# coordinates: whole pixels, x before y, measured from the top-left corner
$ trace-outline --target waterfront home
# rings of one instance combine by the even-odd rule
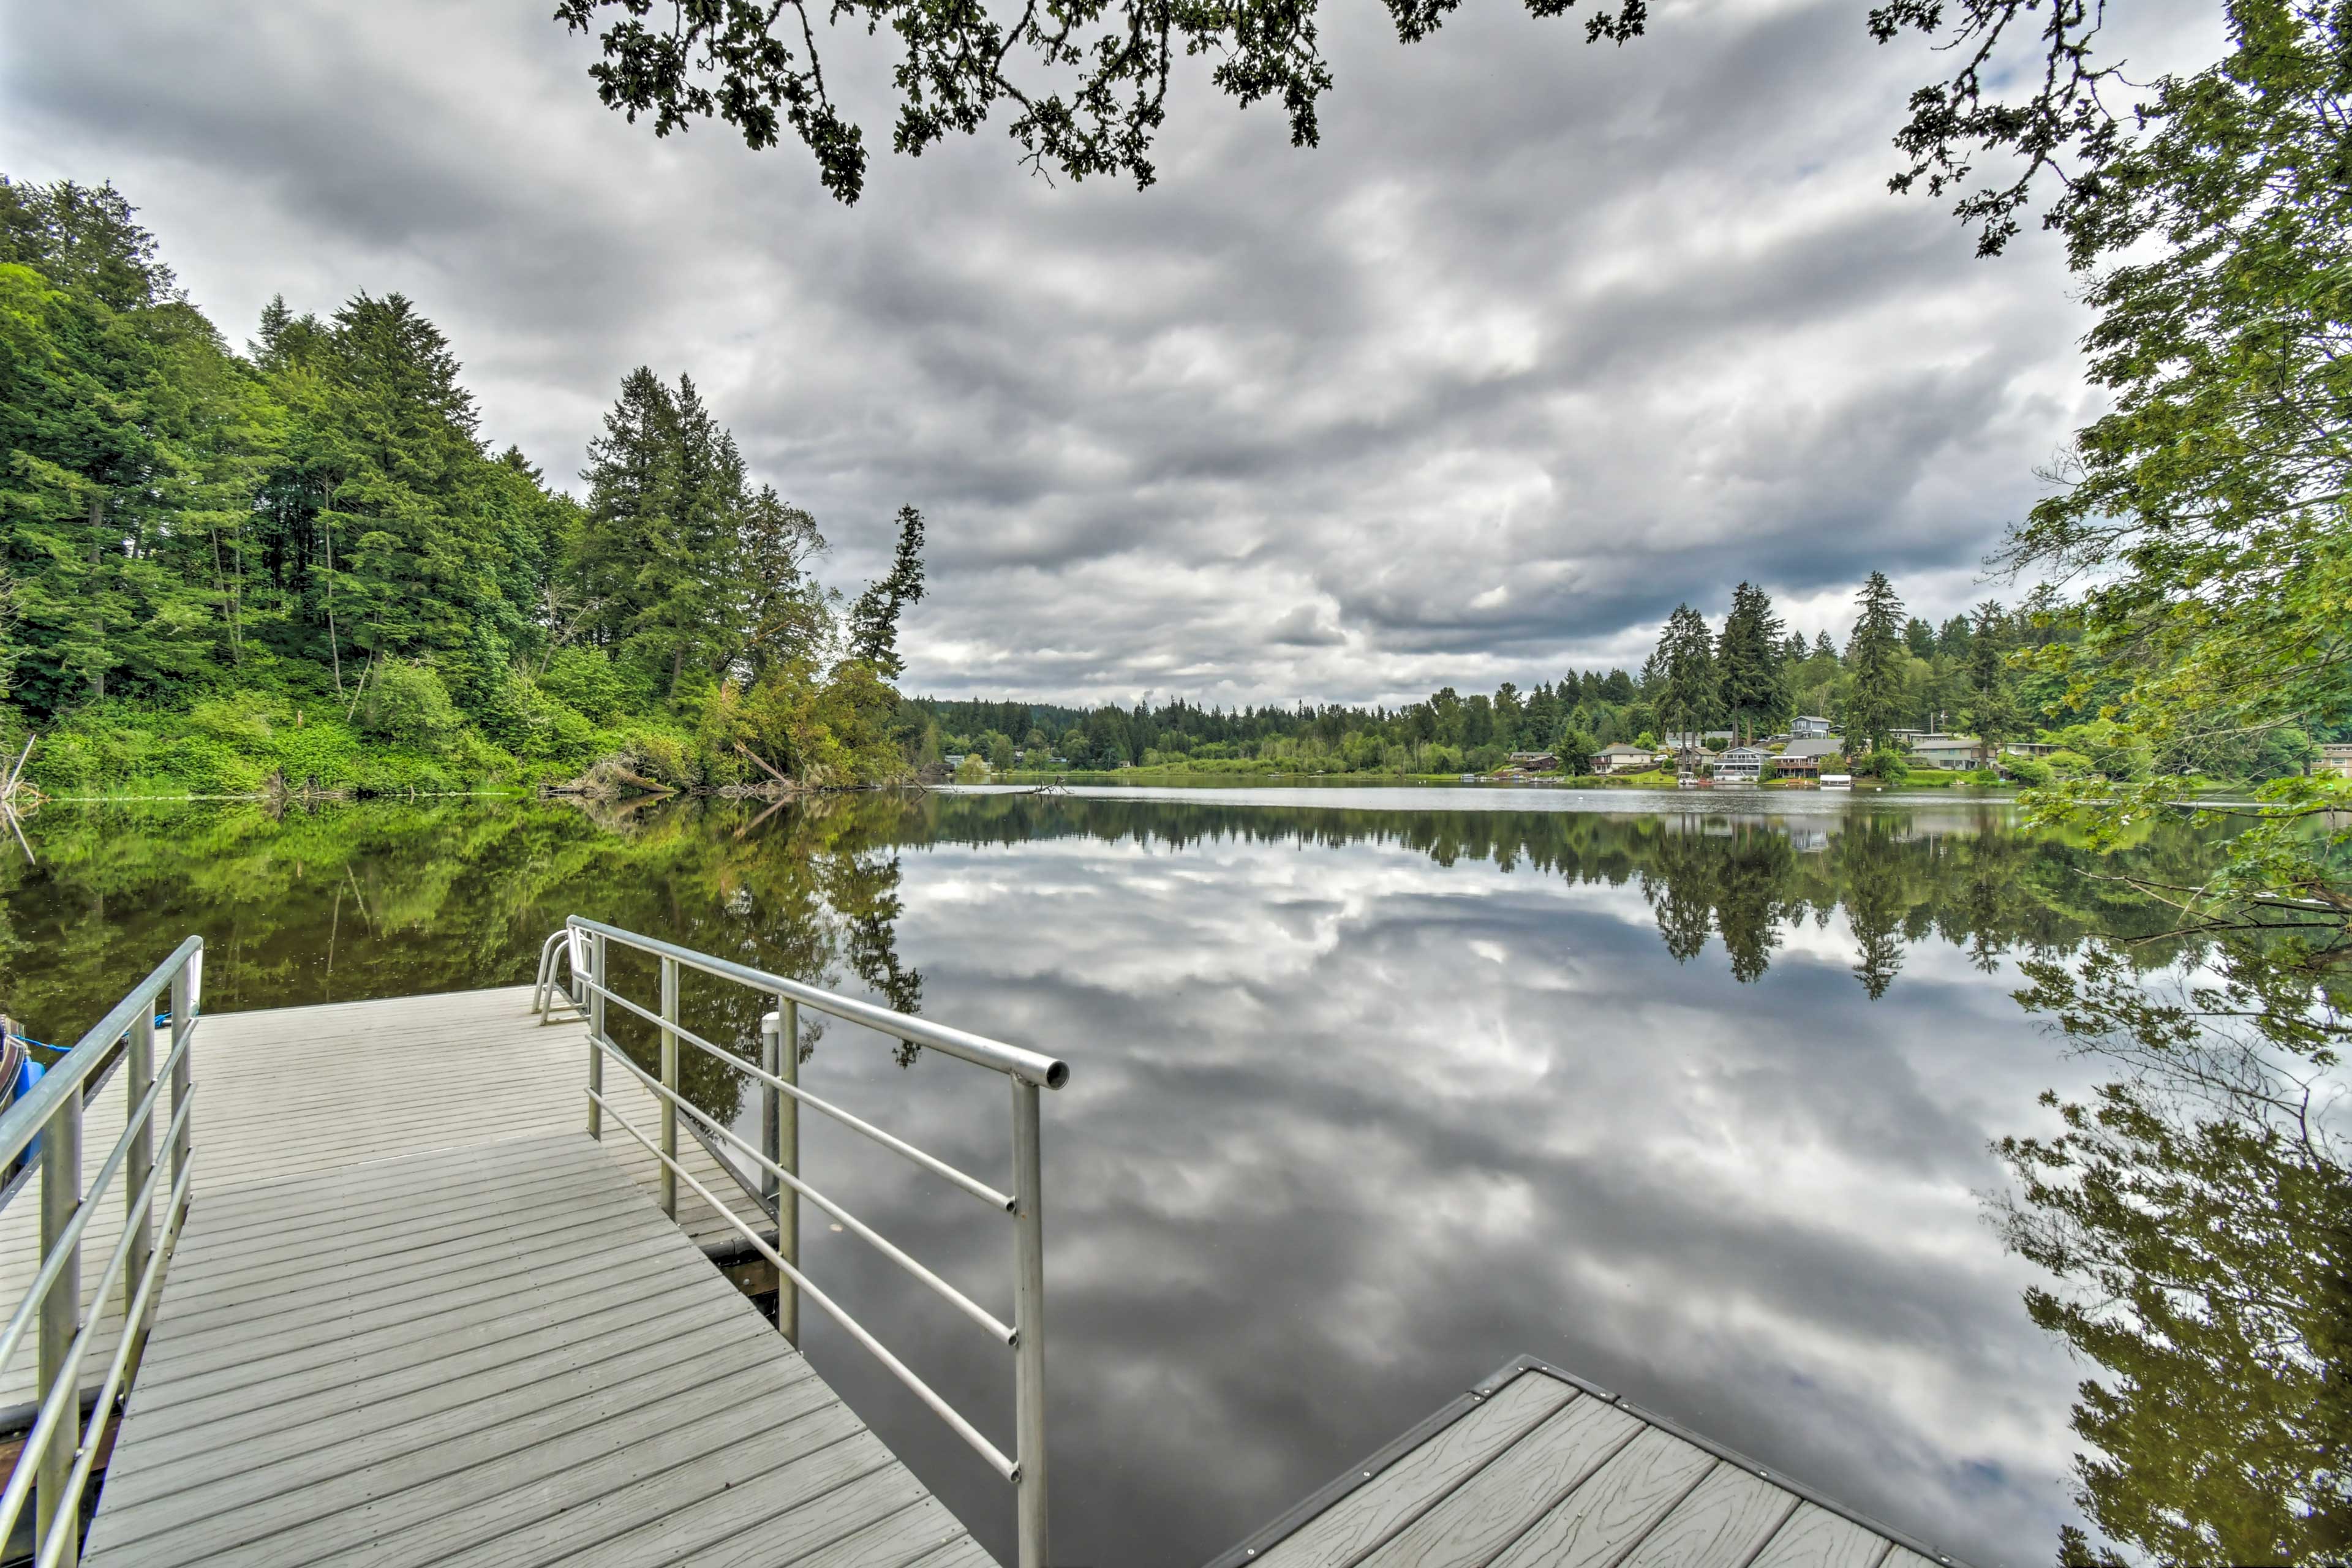
[[[1843,752],[1843,741],[1835,736],[1795,740],[1769,760],[1769,769],[1774,776],[1818,778],[1824,761],[1839,758]]]
[[[1978,738],[1950,734],[1924,733],[1910,742],[1912,757],[1922,765],[1955,771],[1969,771],[1988,767],[1987,747]]]
[[[1508,765],[1529,773],[1538,772],[1557,771],[1559,766],[1559,760],[1556,754],[1549,752],[1515,752],[1509,754]]]
[[[1720,750],[1729,746],[1737,738],[1733,731],[1726,729],[1697,732],[1667,732],[1660,737],[1658,743],[1661,752],[1679,753],[1685,752],[1702,750]]]
[[[1753,784],[1760,781],[1768,755],[1759,748],[1752,746],[1734,746],[1721,753],[1714,762],[1714,777],[1718,784]]]
[[[2352,777],[2352,744],[2326,743],[2320,746],[2315,771]]]
[[[1794,739],[1823,738],[1831,736],[1834,729],[1832,721],[1828,718],[1815,715],[1799,715],[1792,721],[1790,733]]]
[[[1593,773],[1601,774],[1643,771],[1653,764],[1656,758],[1651,749],[1633,746],[1620,742],[1604,747],[1590,758]]]

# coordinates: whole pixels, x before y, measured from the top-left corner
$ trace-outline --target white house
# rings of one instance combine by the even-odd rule
[[[1591,756],[1591,763],[1594,773],[1603,774],[1623,772],[1641,772],[1652,765],[1654,754],[1651,750],[1622,743],[1612,743]]]
[[[1822,738],[1832,735],[1835,725],[1826,717],[1809,715],[1799,715],[1792,721],[1790,734],[1794,739]]]
[[[1715,759],[1714,776],[1717,784],[1753,784],[1760,782],[1767,755],[1760,748],[1750,746],[1733,746]]]

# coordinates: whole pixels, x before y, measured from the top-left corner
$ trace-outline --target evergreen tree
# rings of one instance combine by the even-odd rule
[[[265,402],[199,313],[159,288],[123,279],[169,274],[152,262],[152,242],[119,208],[98,203],[108,221],[72,227],[61,240],[46,229],[8,235],[16,254],[32,254],[41,266],[0,265],[0,444],[11,456],[0,480],[0,564],[16,581],[17,700],[43,718],[71,701],[113,695],[154,698],[179,688],[205,686],[234,650],[223,613],[229,598],[210,542],[222,520],[236,521],[269,420]],[[79,197],[64,205],[69,218],[91,205]],[[99,295],[100,286],[126,303],[120,310]]]
[[[1902,639],[1904,606],[1883,573],[1872,571],[1856,600],[1860,614],[1847,649],[1846,663],[1852,677],[1844,717],[1845,733],[1849,742],[1866,738],[1874,751],[1884,747],[1902,701],[1905,651]]]
[[[1722,700],[1708,628],[1703,616],[1686,604],[1679,605],[1669,619],[1654,658],[1661,673],[1654,706],[1669,729],[1695,736],[1720,713]]]
[[[851,610],[848,637],[850,657],[870,666],[886,679],[895,679],[904,668],[897,651],[898,619],[905,606],[919,601],[925,594],[921,553],[926,526],[921,512],[908,505],[898,512],[899,532],[890,572],[866,587]]]
[[[1722,707],[1745,740],[1776,730],[1790,713],[1789,692],[1781,658],[1782,626],[1765,591],[1743,582],[1735,588],[1731,606],[1718,639],[1716,662]]]
[[[2005,665],[2008,623],[2005,609],[1998,601],[1989,600],[1978,605],[1967,641],[1966,675],[1969,688],[1960,721],[1988,747],[1989,755],[1998,756],[2000,744],[2016,734],[2021,717],[2006,679]]]
[[[779,503],[756,521],[763,504],[750,492],[745,468],[733,437],[713,417],[689,377],[682,375],[674,393],[645,366],[628,374],[583,474],[592,489],[575,557],[584,595],[598,606],[592,620],[622,658],[654,675],[664,692],[676,697],[688,671],[717,679],[739,659],[754,597],[765,604],[793,549],[794,524]],[[745,535],[753,531],[769,544],[768,587],[746,589]]]
[[[61,288],[79,291],[118,312],[183,300],[172,269],[160,260],[155,237],[134,219],[136,209],[109,183],[91,189],[63,180],[47,185],[15,184],[0,174],[0,262],[31,266]]]
[[[1933,626],[1922,617],[1911,616],[1905,626],[1903,636],[1906,648],[1913,657],[1925,660],[1932,658],[1936,651],[1935,632]]]

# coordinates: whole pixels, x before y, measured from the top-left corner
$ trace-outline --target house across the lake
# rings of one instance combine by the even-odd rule
[[[2325,743],[2318,748],[2319,755],[2315,764],[2315,772],[2331,773],[2343,776],[2352,777],[2352,744]]]
[[[1769,765],[1773,775],[1818,779],[1824,759],[1836,759],[1843,753],[1843,743],[1841,738],[1833,736],[1793,740],[1779,753],[1769,759]]]
[[[1592,755],[1591,762],[1593,772],[1600,774],[1644,771],[1653,764],[1654,757],[1654,750],[1621,743],[1610,744]]]
[[[1986,746],[1975,737],[1937,733],[1922,733],[1910,742],[1912,757],[1922,765],[1956,771],[1972,771],[1989,766]]]
[[[1830,737],[1835,728],[1829,718],[1814,715],[1799,715],[1791,721],[1790,735],[1797,739]]]
[[[1515,752],[1509,754],[1508,765],[1528,772],[1539,772],[1557,771],[1560,765],[1557,754],[1548,752]]]
[[[1768,755],[1759,748],[1751,746],[1732,746],[1715,759],[1713,775],[1718,784],[1759,783]]]
[[[1674,752],[1699,750],[1718,750],[1729,746],[1737,738],[1733,731],[1727,729],[1699,732],[1668,732],[1661,736],[1658,742],[1659,750]]]

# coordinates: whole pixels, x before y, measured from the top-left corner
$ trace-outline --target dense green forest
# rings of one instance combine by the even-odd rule
[[[688,379],[630,374],[589,451],[584,503],[555,488],[522,451],[488,447],[451,344],[405,298],[359,293],[324,319],[272,300],[242,353],[188,300],[127,200],[110,187],[0,180],[0,735],[13,758],[29,731],[42,733],[30,776],[49,792],[446,789],[572,776],[593,764],[668,788],[719,785],[765,775],[746,752],[809,784],[870,781],[906,771],[896,690],[898,616],[922,595],[922,517],[905,510],[893,571],[846,605],[811,573],[825,544],[814,518],[749,479],[741,453]]]

